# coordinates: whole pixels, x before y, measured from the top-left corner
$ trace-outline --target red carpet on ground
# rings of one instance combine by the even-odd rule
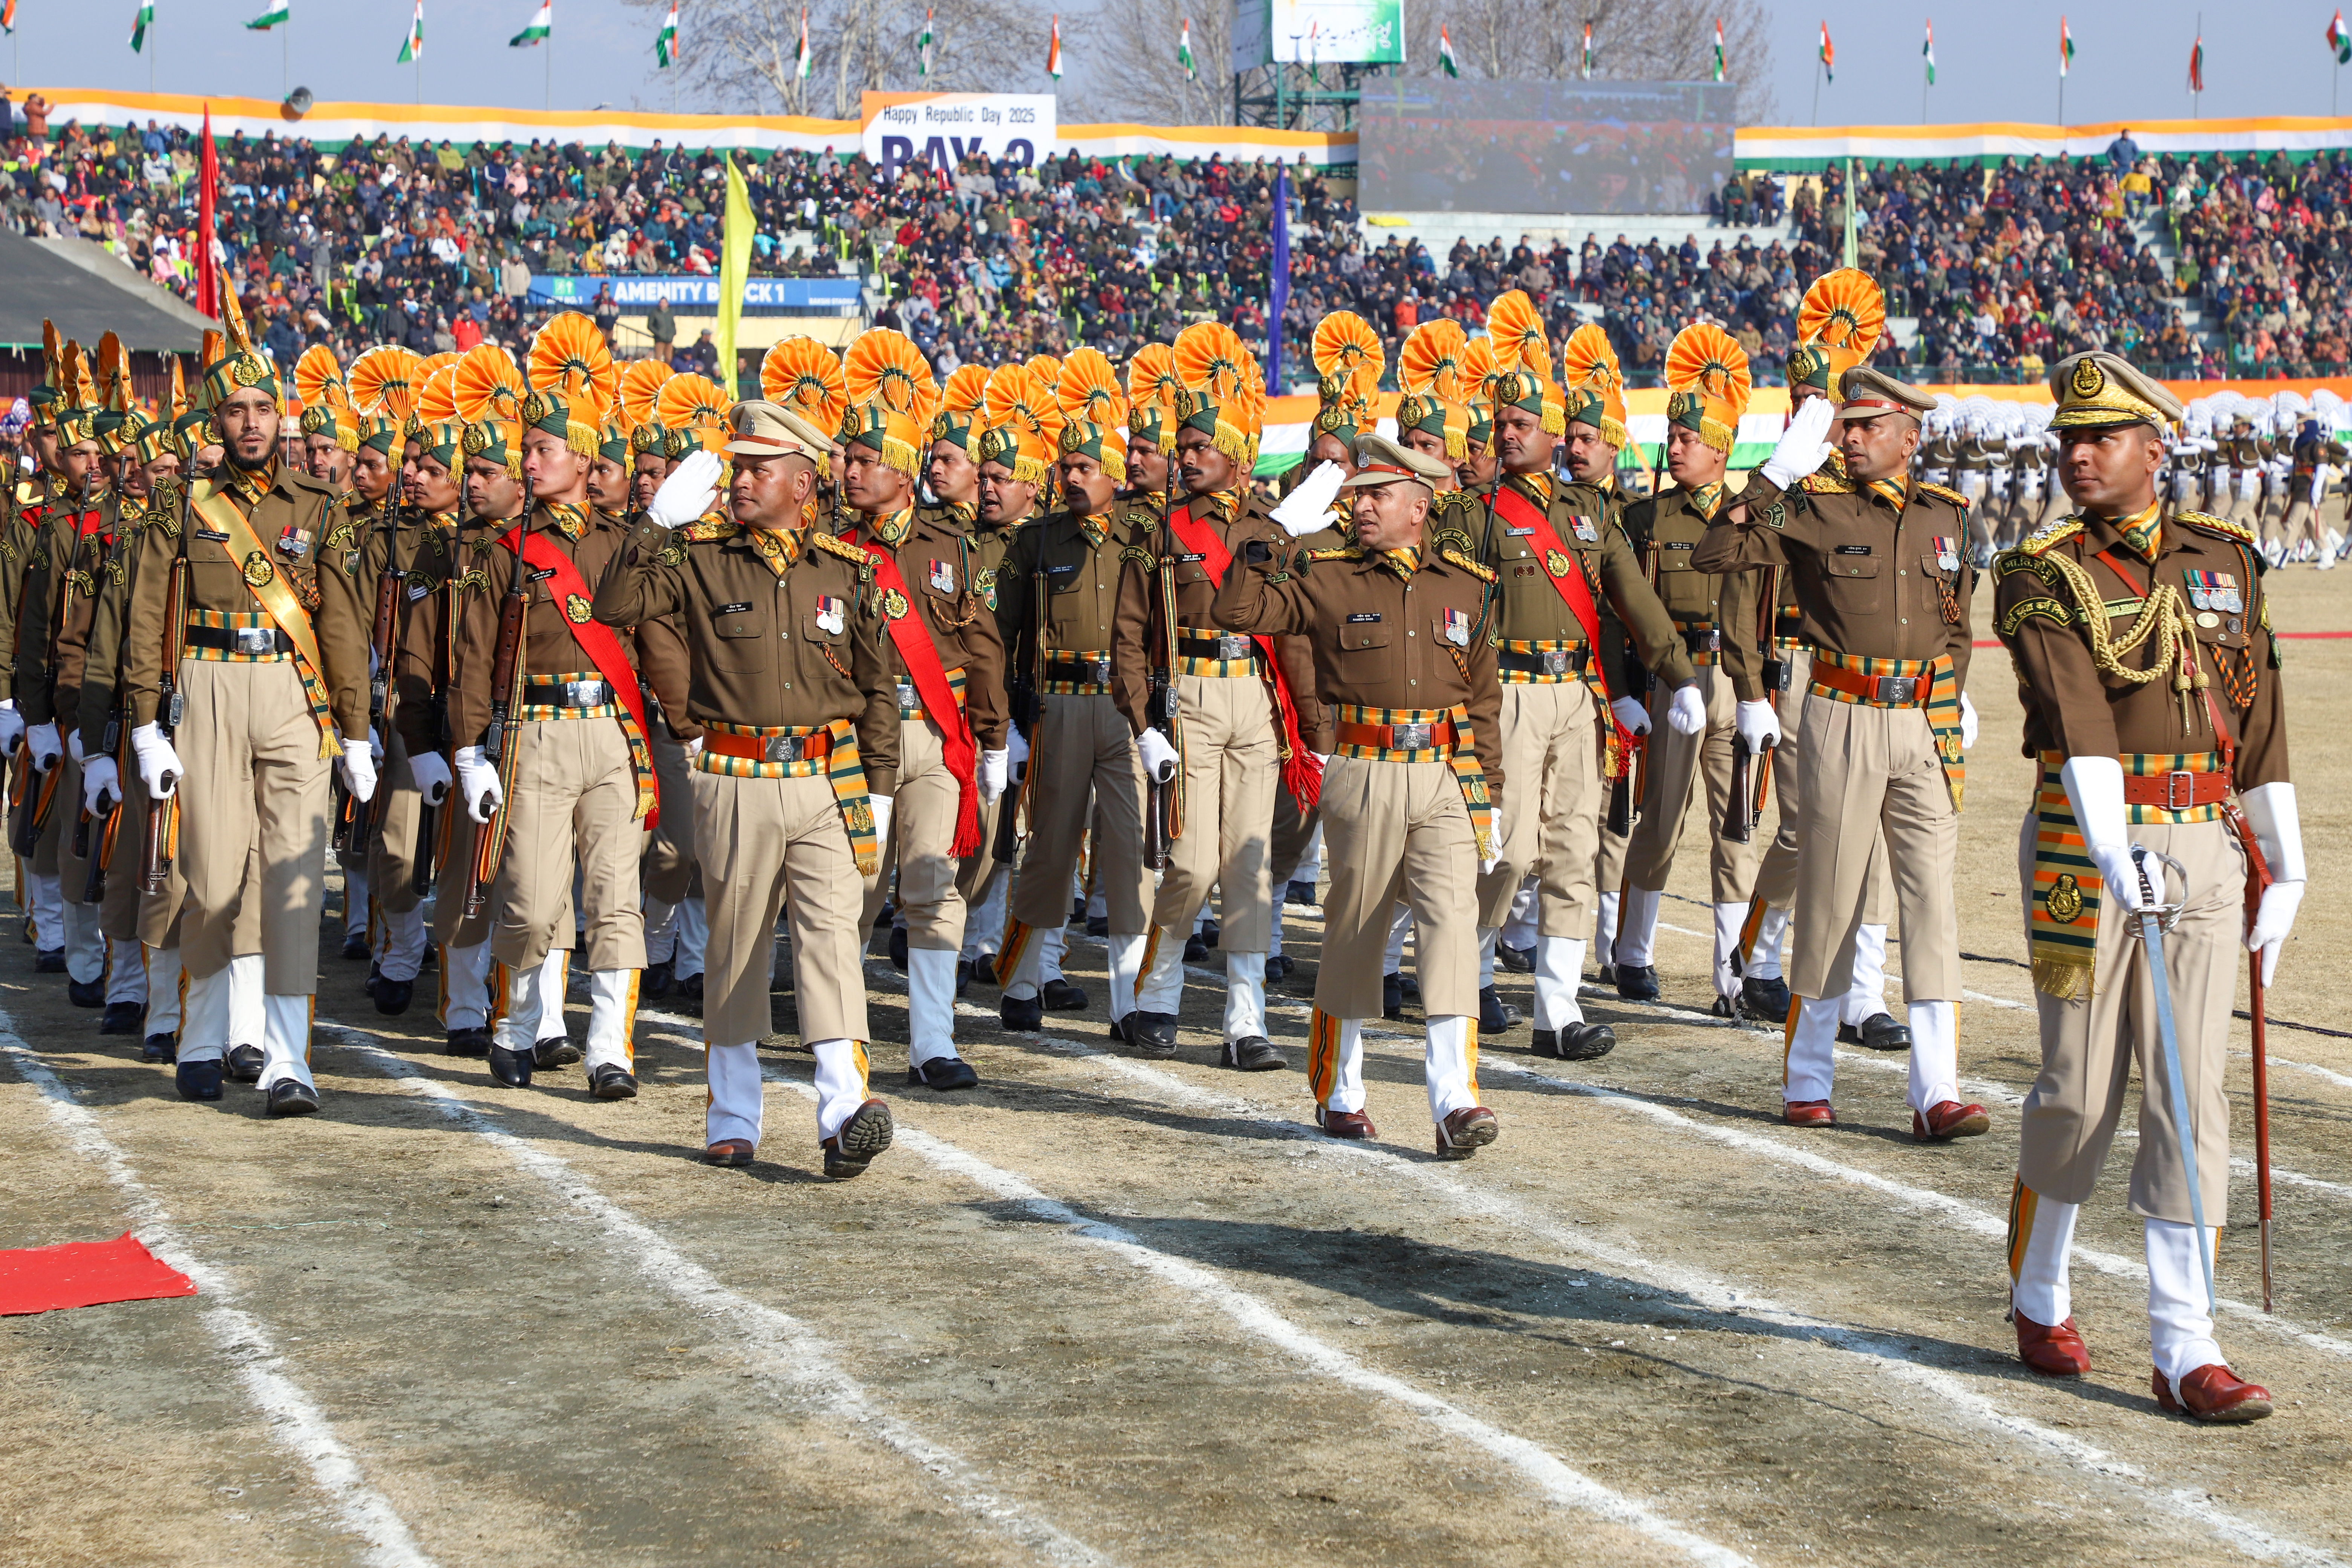
[[[43,1247],[0,1249],[0,1315],[21,1315],[122,1301],[195,1295],[198,1289],[193,1279],[156,1259],[142,1243],[128,1233],[112,1241],[68,1243]]]

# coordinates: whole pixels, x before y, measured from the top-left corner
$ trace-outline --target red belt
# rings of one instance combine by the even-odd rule
[[[1933,684],[1930,676],[1874,676],[1816,659],[1811,667],[1811,677],[1812,683],[1860,697],[1871,704],[1888,707],[1925,706]]]
[[[1379,724],[1341,721],[1335,726],[1338,744],[1381,750],[1423,751],[1436,748],[1450,748],[1458,742],[1458,731],[1450,719],[1433,721],[1403,724]]]
[[[2126,774],[2124,779],[2124,797],[2126,805],[2179,810],[2221,804],[2229,797],[2231,775],[2225,772],[2200,772],[2176,771],[2151,774]]]
[[[805,732],[781,731],[761,734],[733,734],[706,729],[703,749],[711,753],[762,763],[815,763],[825,759],[833,747],[830,731],[820,729]]]

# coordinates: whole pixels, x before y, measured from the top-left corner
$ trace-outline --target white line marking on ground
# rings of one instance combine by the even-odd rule
[[[367,1483],[357,1462],[318,1405],[292,1378],[263,1322],[236,1306],[237,1293],[226,1276],[200,1258],[172,1221],[161,1199],[142,1181],[125,1154],[100,1126],[97,1118],[11,1028],[0,1025],[0,1047],[20,1077],[36,1090],[68,1143],[100,1167],[125,1201],[134,1232],[156,1257],[196,1282],[201,1317],[219,1355],[236,1369],[249,1398],[266,1418],[271,1437],[306,1464],[314,1483],[331,1500],[338,1527],[368,1542],[367,1561],[383,1568],[431,1568],[434,1560],[424,1552],[389,1500]]]
[[[2272,1066],[2287,1068],[2318,1078],[2337,1087],[2352,1089],[2352,1077],[2324,1067],[2266,1054],[2267,1062]],[[2244,1059],[2251,1059],[2251,1051],[2231,1053]]]
[[[1319,1375],[1400,1405],[1433,1426],[1503,1460],[1531,1480],[1550,1500],[1632,1529],[1713,1568],[1753,1568],[1750,1558],[1675,1525],[1643,1505],[1583,1475],[1538,1445],[1488,1423],[1408,1383],[1376,1370],[1295,1324],[1257,1296],[1228,1284],[1206,1268],[1156,1250],[1125,1229],[1081,1215],[1021,1179],[938,1138],[899,1123],[897,1139],[935,1167],[961,1176],[1000,1199],[1010,1201],[1081,1240],[1108,1248],[1175,1288],[1223,1311],[1241,1328],[1303,1363]],[[814,1099],[814,1088],[763,1063],[764,1076]]]
[[[945,1500],[1001,1529],[1017,1542],[1057,1563],[1104,1564],[1111,1560],[998,1493],[971,1464],[879,1408],[871,1395],[844,1367],[842,1352],[798,1319],[729,1289],[631,1213],[604,1196],[567,1162],[497,1126],[457,1090],[434,1078],[424,1067],[374,1043],[365,1031],[320,1018],[317,1026],[333,1031],[381,1072],[427,1098],[449,1119],[494,1146],[590,1219],[646,1279],[708,1318],[715,1329],[728,1333],[764,1373],[829,1405],[834,1414],[869,1431],[881,1442],[914,1462],[943,1485]]]

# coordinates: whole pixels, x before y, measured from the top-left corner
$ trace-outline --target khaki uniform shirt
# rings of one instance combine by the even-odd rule
[[[1113,647],[1123,550],[1148,552],[1149,536],[1139,536],[1117,503],[1105,513],[1089,517],[1062,511],[1022,523],[997,578],[1000,636],[1015,660],[1044,651],[1109,653]],[[1042,609],[1044,638],[1041,649],[1034,641]]]
[[[491,689],[503,606],[517,558],[495,542],[511,528],[510,522],[490,530],[488,549],[477,552],[488,559],[488,592],[463,595],[454,642],[453,684],[448,693],[450,731],[459,747],[484,743],[494,699]],[[567,606],[552,580],[534,580],[536,569],[524,569],[524,590],[527,601],[520,663],[525,676],[595,675],[600,668],[574,635],[572,615],[590,616],[592,605]],[[530,532],[572,560],[590,595],[594,594],[611,562],[620,554],[625,534],[609,520],[585,507],[559,508],[542,501],[533,510]]]
[[[814,530],[778,532],[780,572],[751,531],[730,521],[705,520],[674,531],[646,521],[630,531],[617,565],[606,575],[594,601],[598,619],[623,627],[670,618],[682,629],[689,657],[688,717],[698,726],[713,722],[767,729],[814,729],[845,718],[854,722],[869,792],[880,797],[895,795],[900,757],[896,664],[887,648],[888,633],[864,552]]]
[[[271,563],[309,613],[324,668],[317,672],[326,688],[334,722],[343,736],[365,734],[368,705],[368,626],[351,574],[342,569],[343,552],[352,547],[349,521],[327,484],[278,464],[257,494],[239,491],[233,470],[200,483],[196,497],[223,492],[244,514]],[[155,721],[165,635],[163,614],[173,562],[183,543],[176,512],[141,531],[130,568],[131,594],[124,668],[132,725]],[[237,562],[198,512],[189,511],[187,610],[248,615],[264,612]],[[297,552],[289,547],[289,529],[308,535],[309,547]]]
[[[1968,507],[1954,492],[1905,477],[1898,488],[1906,501],[1899,508],[1877,489],[1818,473],[1785,493],[1765,479],[1760,469],[1752,474],[1741,497],[1749,523],[1735,524],[1733,507],[1719,514],[1693,553],[1692,565],[1698,571],[1725,572],[1764,566],[1786,566],[1802,614],[1801,635],[1813,648],[1839,655],[1922,661],[1949,655],[1959,688],[1965,690],[1971,641],[1969,605],[1976,574],[1966,563]]]
[[[2289,780],[2279,654],[2250,531],[2209,516],[2168,509],[2162,513],[2154,565],[2126,545],[2113,522],[2085,516],[2053,525],[1999,559],[1994,568],[1996,626],[2013,658],[2025,707],[2023,754],[2055,752],[2063,757],[2190,753],[2219,751],[2210,716],[2216,709],[2235,748],[2235,781],[2241,790]],[[2051,561],[2061,554],[2081,567],[2105,603],[2092,609],[2105,616],[2111,637],[2119,638],[2132,627],[2145,593],[2161,584],[2190,597],[2199,667],[2207,676],[2212,704],[2192,691],[2187,712],[2168,677],[2137,685],[2097,668],[2074,588]],[[2146,669],[2168,645],[2161,636],[2120,659],[2128,668]]]
[[[1647,565],[1656,592],[1687,653],[1718,652],[1730,637],[1719,603],[1731,577],[1696,570],[1691,564],[1693,552],[1711,521],[1697,494],[1677,487],[1624,507],[1623,530],[1629,547]],[[1731,500],[1720,493],[1714,500],[1717,512]]]
[[[55,721],[68,726],[78,715],[79,694],[99,576],[121,531],[121,498],[110,491],[95,492],[86,512],[71,505],[48,508],[36,532],[34,549],[23,585],[24,634],[17,647],[14,684],[19,712],[28,726]],[[143,518],[143,506],[131,502],[133,514]]]
[[[119,511],[115,540],[98,577],[85,639],[78,711],[59,710],[59,726],[70,723],[80,729],[86,756],[105,752],[105,730],[121,696],[125,619],[130,600],[130,565],[136,552],[137,536],[158,515],[177,519],[181,499],[181,480],[166,479],[142,502],[125,502]]]
[[[463,621],[460,601],[490,593],[490,558],[501,523],[468,517],[461,526],[455,513],[438,512],[423,520],[405,562],[406,573],[402,591],[404,606],[394,671],[393,723],[410,756],[449,750],[447,705],[455,630]]]
[[[856,525],[839,536],[862,550],[878,542],[889,550],[944,671],[964,669],[966,713],[981,750],[1003,750],[1008,725],[1005,689],[1006,663],[1004,643],[996,620],[981,596],[966,533],[940,509],[919,509],[879,521],[860,514]],[[895,642],[888,650],[894,682],[904,672]]]

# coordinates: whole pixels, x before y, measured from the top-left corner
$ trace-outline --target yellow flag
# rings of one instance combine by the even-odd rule
[[[725,158],[726,186],[718,321],[715,336],[718,357],[717,379],[730,397],[740,395],[738,385],[737,336],[756,226],[749,200],[747,184],[730,153]]]

